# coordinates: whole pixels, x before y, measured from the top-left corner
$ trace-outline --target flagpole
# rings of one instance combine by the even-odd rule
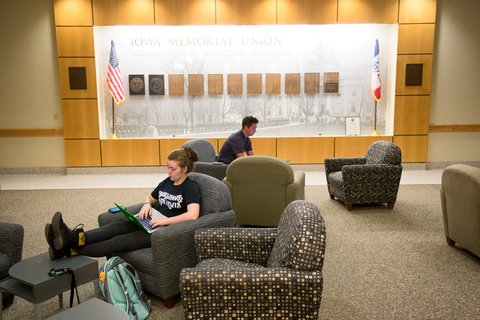
[[[374,117],[374,131],[369,135],[372,136],[380,136],[380,133],[379,135],[376,129],[377,123],[377,100],[375,100],[375,104]]]
[[[112,96],[112,134],[110,139],[118,139],[115,133],[115,102],[119,104],[124,101],[125,97],[122,79],[121,78],[121,74],[118,65],[119,65],[115,49],[115,44],[113,38],[111,41],[111,47],[109,61],[107,76],[107,87]]]
[[[114,99],[112,96],[112,134],[110,138],[111,139],[120,139],[116,136],[115,131],[115,114],[114,109],[115,111],[114,103]]]
[[[379,43],[378,39],[376,39],[373,65],[373,69],[371,81],[371,87],[375,102],[374,113],[374,131],[369,136],[380,136],[377,131],[377,103],[381,98],[381,82],[380,78],[379,59]]]

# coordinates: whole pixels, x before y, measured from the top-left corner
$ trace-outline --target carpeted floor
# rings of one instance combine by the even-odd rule
[[[306,199],[318,206],[326,221],[327,233],[327,245],[324,270],[324,289],[319,319],[480,319],[480,313],[480,259],[459,246],[452,248],[447,246],[444,237],[439,194],[439,185],[401,185],[395,209],[389,211],[385,205],[354,206],[353,212],[348,212],[342,203],[329,199],[326,186],[306,186]],[[83,222],[86,229],[97,227],[97,214],[113,206],[113,201],[126,205],[141,202],[151,189],[72,189],[62,190],[0,191],[0,221],[22,223],[25,228],[25,236],[23,258],[28,258],[46,251],[47,247],[44,237],[44,227],[56,211],[61,211],[67,224],[71,227]],[[159,299],[150,295],[153,305],[150,319],[184,319],[181,301],[177,301],[175,307],[167,310]],[[3,312],[3,319],[33,319],[33,310],[31,304],[17,297],[14,304]],[[51,299],[43,304],[44,319],[59,312],[57,299]],[[93,284],[87,284],[79,287],[81,302],[93,298]],[[64,306],[68,306],[69,293],[64,295]],[[99,259],[99,264],[103,264],[106,259]]]

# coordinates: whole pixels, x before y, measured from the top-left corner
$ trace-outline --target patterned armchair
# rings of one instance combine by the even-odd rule
[[[323,284],[322,270],[325,252],[326,236],[324,221],[317,207],[305,200],[297,200],[288,205],[281,217],[278,228],[227,228],[199,229],[195,234],[195,244],[199,261],[195,268],[186,268],[181,271],[180,284],[185,315],[186,319],[311,319],[317,319],[320,306]]]
[[[192,172],[188,176],[198,183],[202,196],[200,207],[200,216],[197,220],[178,223],[158,230],[152,233],[151,240],[152,247],[118,254],[122,258],[133,266],[139,274],[143,289],[161,298],[167,308],[173,307],[176,295],[180,294],[179,285],[179,275],[182,268],[195,266],[197,260],[194,245],[194,234],[196,229],[210,227],[233,227],[235,222],[235,214],[231,209],[231,198],[228,190],[222,182],[212,177],[203,174]],[[118,219],[126,219],[124,215],[106,212],[99,215],[98,220],[100,227]],[[143,204],[139,204],[127,207],[130,212],[138,212]]]
[[[2,281],[8,277],[10,267],[22,260],[22,256],[24,236],[24,229],[22,225],[12,223],[0,222],[0,281]],[[2,305],[7,306],[11,305],[13,302],[14,296],[9,294],[3,294]]]
[[[225,178],[226,172],[228,165],[226,164],[216,163],[217,154],[215,149],[211,142],[205,139],[197,138],[199,139],[193,139],[186,142],[181,147],[190,147],[197,152],[198,157],[198,161],[196,162],[194,171],[212,176],[216,178],[221,181]]]
[[[388,203],[388,208],[393,209],[397,195],[402,171],[401,158],[401,151],[399,147],[391,142],[381,140],[373,143],[368,149],[365,157],[337,158],[325,158],[325,169],[328,188],[331,199],[336,197],[346,205],[348,211],[352,210],[353,204],[384,203]]]
[[[443,172],[440,193],[445,234],[448,245],[454,246],[456,242],[480,258],[480,168],[470,166],[462,164],[448,166]]]

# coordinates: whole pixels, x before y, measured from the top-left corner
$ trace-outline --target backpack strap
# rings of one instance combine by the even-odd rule
[[[142,288],[142,286],[140,280],[136,271],[131,265],[125,262],[123,265],[126,272],[130,275],[133,280],[134,278],[134,284],[139,295],[141,301],[147,308],[148,311],[150,311],[151,302],[149,301]]]
[[[118,269],[118,266],[116,266],[113,270],[120,280],[120,284],[123,290],[127,300],[127,314],[130,314],[131,313],[134,319],[137,319],[137,313],[135,309],[129,294],[128,289],[125,283],[123,278],[120,273]]]

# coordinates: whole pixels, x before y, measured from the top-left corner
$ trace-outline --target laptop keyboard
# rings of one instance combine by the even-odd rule
[[[151,220],[151,218],[147,218],[145,219],[138,219],[138,220],[147,230],[151,231],[157,228],[158,228],[158,226],[154,228],[152,228],[149,224]]]

